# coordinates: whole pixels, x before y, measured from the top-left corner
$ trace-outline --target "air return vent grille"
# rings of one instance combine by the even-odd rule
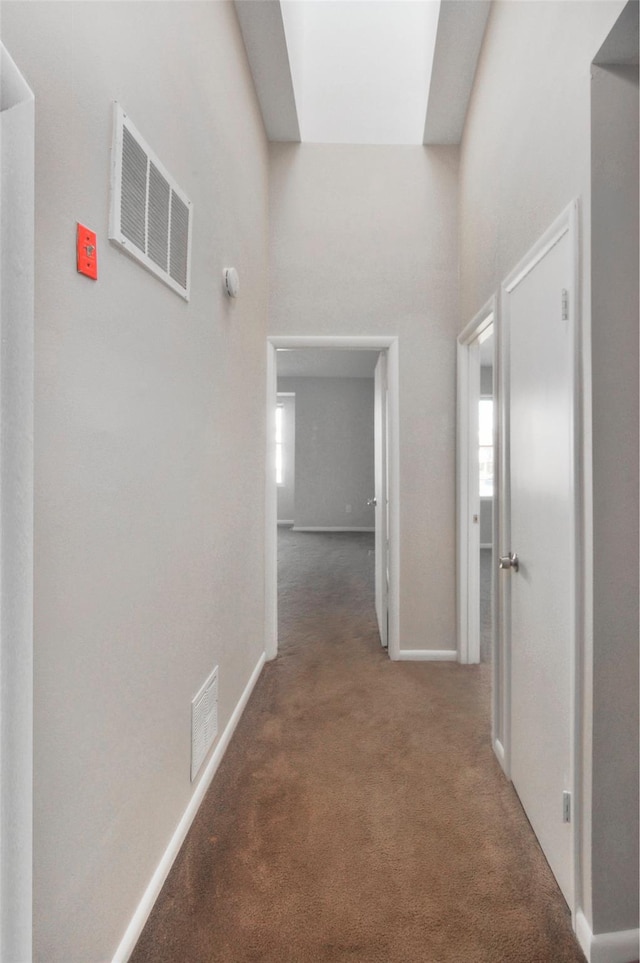
[[[191,782],[195,779],[210,748],[217,735],[218,719],[218,668],[216,667],[192,701],[191,760]]]
[[[192,210],[191,203],[150,149],[121,107],[115,103],[114,134],[112,165],[112,199],[109,237],[179,294],[188,301],[190,285],[190,261]]]

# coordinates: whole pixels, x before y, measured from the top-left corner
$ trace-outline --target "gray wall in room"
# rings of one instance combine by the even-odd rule
[[[279,390],[296,392],[295,452],[295,509],[294,518],[296,527],[375,527],[374,510],[365,503],[374,495],[374,381],[367,378],[281,378],[278,382]]]
[[[400,649],[456,649],[455,589],[455,339],[460,326],[458,307],[457,202],[458,148],[443,148],[271,144],[270,149],[270,335],[395,335],[399,336],[400,414],[399,458],[400,542]]]
[[[591,267],[590,99],[592,94],[591,63],[624,6],[624,1],[581,3],[513,3],[496,0],[492,6],[468,112],[461,151],[460,190],[460,255],[462,320],[469,321],[543,232],[574,198],[580,198],[583,278],[589,278]],[[592,316],[589,284],[585,283],[581,303],[585,350],[583,359],[587,387],[593,370],[593,426],[590,402],[583,405],[586,469],[585,487],[587,600],[595,589],[595,607],[587,604],[584,615],[584,716],[588,722],[583,744],[582,910],[595,933],[638,927],[637,863],[632,866],[637,829],[637,780],[631,770],[637,761],[637,645],[637,620],[632,640],[616,638],[618,660],[613,670],[609,634],[598,631],[598,592],[608,593],[618,583],[618,566],[609,564],[616,536],[601,515],[613,461],[607,457],[612,445],[632,448],[637,442],[637,333],[637,306],[634,317],[635,337],[627,340],[628,315],[620,319],[610,348],[608,332],[595,330],[605,320]],[[628,356],[620,365],[620,394],[626,407],[622,418],[617,391],[607,396],[607,383],[612,376],[611,361],[626,343]],[[638,211],[630,189],[619,195],[629,211]],[[629,606],[622,621],[628,627],[633,616]],[[591,486],[591,449],[594,454],[593,492]],[[628,455],[637,473],[637,452]],[[621,487],[634,485],[633,473]],[[630,143],[638,135],[629,129]],[[600,860],[607,853],[606,871]],[[592,324],[595,338],[590,353]],[[637,538],[631,564],[637,557]],[[611,316],[611,302],[604,314]],[[496,166],[497,155],[505,161]]]
[[[220,727],[225,726],[264,648],[265,347],[267,296],[267,143],[234,9],[228,3],[8,3],[1,4],[3,41],[32,87],[36,100],[35,500],[34,933],[36,963],[86,963],[111,959],[193,793],[190,777],[190,701],[214,665],[220,666]],[[107,242],[113,100],[118,100],[194,204],[192,294],[189,304]],[[76,219],[98,232],[98,282],[76,273],[74,249]],[[221,291],[221,267],[231,262],[240,272],[243,295],[233,303]]]
[[[481,368],[481,380],[480,389],[481,395],[489,396],[493,394],[493,367],[484,364]]]
[[[492,545],[493,537],[492,531],[493,519],[493,498],[482,497],[480,504],[480,542],[482,546],[487,547]]]

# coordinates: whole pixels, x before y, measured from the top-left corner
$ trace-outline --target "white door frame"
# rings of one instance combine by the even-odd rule
[[[0,318],[0,432],[2,455],[0,470],[0,960],[32,960],[33,688],[33,491],[34,241],[35,97],[6,50],[0,42],[1,188],[0,284],[2,291]]]
[[[457,613],[458,659],[463,665],[479,662],[480,621],[479,616],[479,566],[472,564],[475,548],[479,548],[479,534],[471,524],[474,507],[480,501],[471,483],[471,470],[477,457],[477,413],[480,394],[480,365],[473,355],[478,339],[493,324],[494,338],[494,459],[497,467],[500,451],[498,327],[498,308],[496,296],[492,296],[458,336],[457,343],[457,502],[458,531],[457,572]],[[502,641],[498,628],[497,585],[492,598],[492,658],[493,674],[492,699],[492,744],[502,766],[504,761],[502,726],[504,693],[504,662]],[[500,481],[496,470],[494,480],[492,531],[492,566],[495,571],[497,558]]]
[[[399,389],[398,336],[268,336],[267,341],[266,509],[265,566],[265,652],[267,660],[275,658],[278,652],[277,581],[277,488],[275,478],[275,439],[273,427],[277,390],[277,375],[276,352],[278,348],[330,348],[387,351],[388,430],[387,447],[388,454],[389,546],[389,578],[388,609],[389,621],[388,652],[391,660],[398,660],[400,656],[399,613],[399,411],[398,403]]]
[[[511,552],[509,462],[510,451],[509,434],[510,393],[509,388],[509,350],[510,294],[527,275],[564,236],[569,234],[573,255],[573,274],[568,306],[572,323],[573,379],[573,487],[575,495],[572,522],[572,558],[561,560],[574,574],[571,604],[572,618],[570,645],[570,753],[571,819],[573,862],[573,904],[570,908],[574,925],[581,898],[582,770],[581,748],[583,727],[581,710],[583,661],[580,640],[584,639],[584,600],[585,596],[583,491],[584,475],[582,410],[583,390],[581,335],[581,311],[579,201],[574,200],[539,239],[501,284],[498,331],[499,381],[499,418],[503,442],[499,461],[500,509],[498,513],[499,555]],[[510,578],[500,579],[499,599],[501,632],[504,642],[505,671],[504,716],[504,768],[509,776],[511,769],[511,711]]]

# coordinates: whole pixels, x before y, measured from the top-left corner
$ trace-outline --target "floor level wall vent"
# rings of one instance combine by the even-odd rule
[[[191,706],[191,782],[195,779],[213,742],[217,736],[218,724],[218,666],[213,671],[192,701]]]

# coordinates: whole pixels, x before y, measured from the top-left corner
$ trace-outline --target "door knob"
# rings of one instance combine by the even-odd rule
[[[367,500],[367,506],[371,507],[372,505],[373,507],[377,506],[377,500],[375,497]]]
[[[510,553],[506,556],[501,556],[499,559],[499,568],[503,570],[511,569],[518,573],[519,567],[519,561],[516,553]]]

